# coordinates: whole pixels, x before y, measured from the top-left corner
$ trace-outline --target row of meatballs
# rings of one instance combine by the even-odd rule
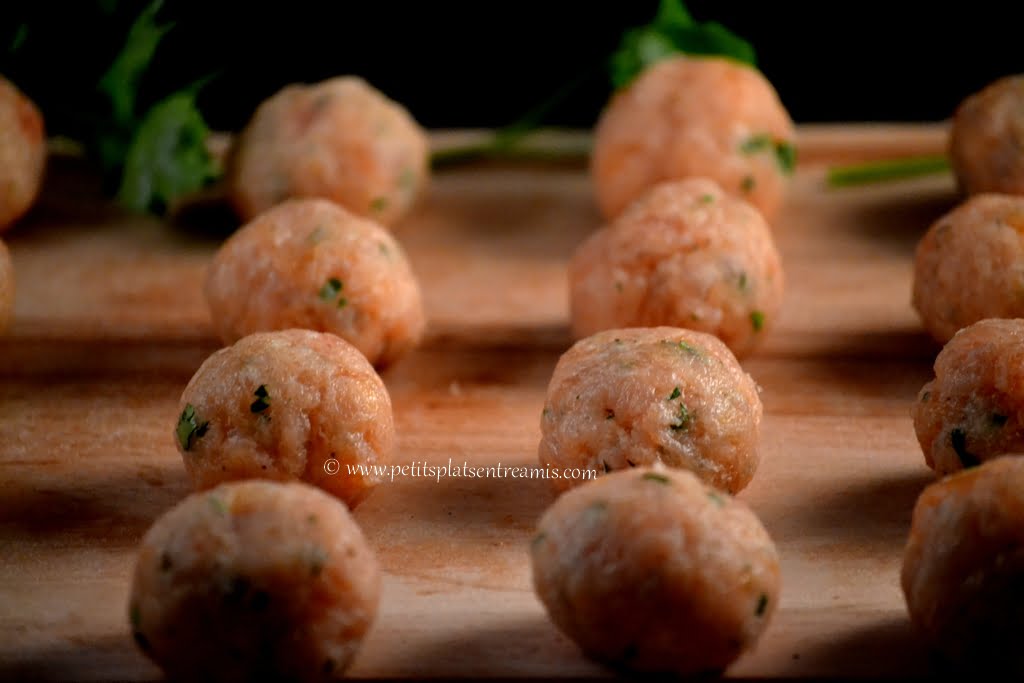
[[[931,226],[916,250],[912,299],[926,329],[940,342],[948,342],[935,361],[935,379],[923,386],[911,414],[926,463],[944,478],[927,488],[916,502],[900,579],[911,619],[933,651],[946,662],[974,670],[1023,673],[1024,664],[1013,638],[1021,623],[1018,609],[1024,469],[1021,433],[1024,420],[1024,303],[1020,265],[1024,234],[1024,77],[1001,79],[964,102],[955,113],[950,139],[950,156],[961,188],[970,198]],[[728,521],[714,515],[713,506],[690,501],[693,518],[660,512],[664,502],[646,496],[644,524],[622,531],[623,520],[604,521],[607,494],[589,484],[563,497],[542,520],[534,551],[537,588],[557,623],[594,657],[636,669],[688,673],[720,669],[757,640],[778,597],[778,569],[770,539],[750,511]],[[635,353],[636,332],[599,333],[578,343],[557,366],[542,420],[542,463],[570,453],[564,462],[586,462],[603,470],[656,462],[686,469],[699,477],[710,500],[721,501],[748,483],[756,466],[760,403],[750,382],[725,349],[716,349],[713,340],[678,339],[666,330],[648,330]],[[602,245],[600,235],[590,239],[584,271],[610,253],[622,261],[649,248],[640,231]],[[748,270],[735,269],[737,284],[752,277],[763,296],[774,281],[782,292],[769,239],[759,256],[742,262]],[[693,545],[672,546],[677,555],[654,555],[665,570],[625,560],[624,544],[645,558],[665,549],[652,540],[668,526]],[[673,300],[687,301],[690,323],[663,310],[646,319],[699,328],[687,297],[700,290],[692,281],[672,291],[672,279],[647,280],[671,291]],[[596,283],[605,277],[606,312],[621,302],[611,292],[629,268],[596,269]],[[699,583],[706,576],[677,575],[678,565],[695,557],[713,567],[719,583]],[[740,355],[752,339],[729,335],[727,325],[711,330]],[[686,196],[664,185],[649,193],[648,207]],[[673,589],[690,581],[700,584],[700,595],[685,594],[683,607]],[[738,575],[720,564],[724,553],[741,562],[747,573]],[[577,318],[579,278],[572,276],[574,329],[585,333]],[[675,352],[693,383],[683,382],[665,352]],[[672,623],[699,635],[688,643],[673,639]],[[624,599],[642,607],[634,612],[608,607]],[[669,625],[658,619],[665,604],[677,609]],[[644,199],[617,220],[644,214]],[[663,273],[664,261],[654,258],[646,273]],[[661,481],[657,473],[643,472],[634,481]],[[567,525],[556,510],[575,504]],[[694,516],[708,520],[708,527],[692,528]],[[586,391],[590,377],[599,388],[596,397]],[[697,360],[721,360],[713,371]],[[631,318],[605,317],[606,327]],[[548,544],[560,545],[560,554],[548,555]],[[746,313],[773,309],[763,302]],[[558,541],[548,541],[548,528],[555,528]],[[715,595],[711,610],[700,598]],[[636,539],[636,546],[623,541],[621,533]],[[607,587],[621,577],[614,595]],[[716,225],[719,236],[732,228]]]
[[[1000,79],[963,102],[955,114],[949,142],[950,157],[961,188],[969,198],[931,225],[916,248],[912,300],[927,331],[944,346],[934,362],[934,379],[923,386],[911,410],[915,431],[928,465],[943,478],[922,492],[915,506],[900,579],[912,621],[933,649],[948,662],[970,669],[1020,676],[1024,667],[1014,636],[1022,624],[1019,608],[1024,514],[1024,458],[1013,457],[1024,450],[1024,193],[1024,76]]]

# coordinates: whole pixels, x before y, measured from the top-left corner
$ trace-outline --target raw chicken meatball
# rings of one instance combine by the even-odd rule
[[[1024,197],[977,194],[933,224],[917,246],[913,287],[913,302],[926,329],[940,342],[946,342],[960,329],[985,318],[1007,318],[1024,317]]]
[[[138,556],[129,606],[130,620],[137,645],[171,677],[183,681],[240,681],[263,680],[316,681],[338,679],[351,662],[376,615],[380,590],[380,573],[376,559],[344,504],[305,484],[249,481],[222,485],[212,491],[191,495],[156,521],[143,538]]]
[[[951,161],[961,189],[969,194],[992,192],[1024,195],[1024,74],[1000,79],[963,101],[955,113],[952,124],[949,149]]]
[[[591,235],[575,252],[569,266],[571,321],[577,338],[610,328],[665,325],[683,327],[717,335],[737,355],[747,354],[761,339],[781,309],[784,281],[780,260],[769,228],[757,210],[746,202],[725,195],[715,183],[702,178],[661,183],[646,193],[611,224]]]
[[[226,481],[250,478],[285,480],[300,479],[325,489],[354,508],[384,477],[373,466],[389,462],[393,450],[394,432],[391,402],[384,384],[365,358],[347,342],[333,335],[303,330],[289,330],[251,335],[213,354],[202,364],[181,395],[175,439],[188,473],[196,487],[203,490]]]
[[[11,83],[0,75],[0,233],[8,228],[27,212],[37,197],[42,181],[47,153],[43,120],[36,106]]]
[[[389,225],[405,214],[428,179],[429,147],[426,135],[405,109],[357,77],[338,77],[313,85],[293,85],[286,87],[261,104],[239,138],[229,163],[228,190],[237,211],[246,220],[291,197],[319,197],[330,199],[353,212]]]
[[[377,367],[389,364],[415,346],[423,335],[425,321],[419,286],[399,243],[385,230],[368,219],[361,218],[325,200],[309,199],[287,201],[254,219],[227,240],[216,255],[207,274],[205,292],[215,328],[227,344],[253,332],[294,328],[303,328],[331,332],[351,342]]]
[[[750,482],[760,461],[758,447],[762,407],[757,386],[719,339],[703,333],[669,327],[608,330],[579,341],[560,358],[551,379],[542,416],[539,458],[541,465],[558,472],[577,468],[601,473],[658,462],[695,472],[703,481],[730,492],[738,492]],[[553,480],[560,490],[581,483],[581,479],[562,477]]]
[[[743,652],[752,648],[766,627],[779,599],[780,567],[774,543],[756,516],[743,504],[701,482],[689,472],[647,467],[610,474],[561,496],[542,516],[531,548],[534,586],[554,623],[595,660],[637,671],[674,673],[684,675],[721,672]]]
[[[1024,654],[1019,646],[1020,633],[1024,626],[1024,457],[1001,457],[978,467],[946,478],[928,487],[917,500],[902,569],[902,586],[912,621],[933,649],[950,662],[966,666],[975,676],[981,669],[1019,676],[1024,674]]]
[[[0,240],[0,331],[6,330],[13,315],[15,292],[15,283],[13,266],[9,252],[4,242]]]
[[[665,180],[696,176],[714,179],[728,192],[754,203],[770,220],[782,203],[787,182],[795,167],[794,125],[770,83],[757,70],[723,58],[682,56],[661,60],[645,70],[633,83],[615,95],[603,113],[596,128],[591,168],[599,207],[607,218],[613,218],[650,187]]]
[[[924,385],[912,410],[916,433],[928,465],[941,475],[952,473],[1009,452],[1024,452],[1024,319],[992,319],[979,322],[960,331],[939,353],[934,363],[935,379]]]

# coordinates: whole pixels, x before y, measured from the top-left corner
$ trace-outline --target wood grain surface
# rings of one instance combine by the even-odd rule
[[[69,163],[54,163],[42,202],[28,220],[8,234],[18,280],[15,323],[0,347],[0,678],[157,679],[160,672],[135,649],[127,629],[126,603],[136,544],[152,520],[190,491],[172,440],[176,401],[194,370],[216,347],[199,284],[218,239],[198,230],[123,214],[99,200],[98,185]],[[759,514],[780,548],[783,566],[782,604],[758,647],[729,670],[733,676],[872,676],[926,673],[929,664],[908,623],[897,577],[915,496],[933,479],[916,444],[907,408],[928,375],[937,346],[925,336],[909,303],[913,246],[929,224],[956,201],[952,179],[940,177],[859,189],[828,190],[822,180],[827,162],[942,151],[945,130],[938,126],[833,126],[801,129],[802,163],[787,206],[774,225],[789,285],[783,313],[764,346],[743,364],[764,389],[763,464],[742,498]],[[573,249],[599,222],[584,168],[485,164],[438,173],[417,212],[396,228],[423,286],[431,326],[425,346],[383,374],[394,402],[399,441],[396,462],[534,464],[544,392],[555,362],[569,344],[565,265]],[[603,676],[549,622],[529,583],[528,542],[535,520],[554,497],[543,480],[461,479],[430,480],[405,477],[380,487],[355,513],[386,569],[380,615],[351,672],[352,676]]]

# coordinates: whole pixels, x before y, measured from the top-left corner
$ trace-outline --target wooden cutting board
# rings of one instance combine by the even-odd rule
[[[152,520],[190,491],[172,440],[178,396],[199,363],[216,348],[199,284],[218,240],[149,218],[128,216],[99,201],[96,183],[66,164],[57,164],[42,202],[29,220],[8,234],[18,278],[16,322],[0,348],[0,678],[153,679],[160,673],[132,646],[125,607],[136,544]],[[945,130],[938,126],[838,126],[801,129],[802,161],[789,202],[774,226],[788,277],[784,312],[763,347],[743,364],[764,389],[763,464],[742,498],[759,514],[781,550],[784,583],[780,608],[758,647],[729,671],[735,676],[868,676],[924,672],[928,662],[909,625],[897,578],[914,498],[933,477],[924,465],[907,412],[916,391],[928,377],[937,346],[923,334],[910,302],[912,248],[927,226],[956,201],[951,178],[941,177],[860,189],[828,190],[822,181],[826,163],[943,150]],[[574,166],[487,165],[440,172],[416,213],[397,228],[423,286],[431,327],[425,346],[384,374],[394,402],[400,463],[534,464],[544,390],[557,358],[569,345],[565,264],[574,247],[599,223],[585,170]],[[527,549],[532,527],[553,496],[543,480],[399,478],[378,490],[355,512],[386,571],[380,615],[353,668],[352,676],[604,676],[551,625],[531,588]]]

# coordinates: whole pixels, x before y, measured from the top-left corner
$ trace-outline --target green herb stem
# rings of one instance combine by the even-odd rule
[[[588,69],[512,123],[497,130],[486,141],[434,151],[431,157],[432,166],[436,169],[482,160],[537,162],[570,162],[585,161],[589,155],[589,147],[569,148],[524,144],[526,140],[554,110],[597,74],[608,73],[616,90],[625,87],[645,69],[659,60],[683,54],[723,56],[751,66],[756,65],[756,56],[752,46],[717,22],[696,22],[682,0],[660,0],[656,16],[649,24],[626,30],[612,57]],[[765,142],[775,153],[784,172],[790,173],[795,162],[795,152],[787,141],[774,141],[769,138]]]
[[[948,158],[943,155],[925,155],[903,158],[854,164],[829,168],[827,176],[827,184],[834,188],[850,187],[881,182],[896,181],[949,172],[951,167]]]
[[[554,163],[562,162],[569,163],[585,162],[590,156],[590,144],[547,146],[536,144],[526,144],[528,136],[524,136],[511,143],[507,137],[502,137],[500,130],[482,142],[460,145],[439,149],[431,154],[431,165],[436,169],[452,167],[467,163],[486,160],[503,161]]]
[[[525,146],[526,139],[537,131],[547,117],[580,89],[583,85],[604,73],[606,66],[603,61],[590,67],[511,123],[496,130],[485,141],[438,150],[430,156],[433,168],[441,168],[484,159],[549,162],[586,160],[590,152],[590,144],[571,148],[537,146]]]

